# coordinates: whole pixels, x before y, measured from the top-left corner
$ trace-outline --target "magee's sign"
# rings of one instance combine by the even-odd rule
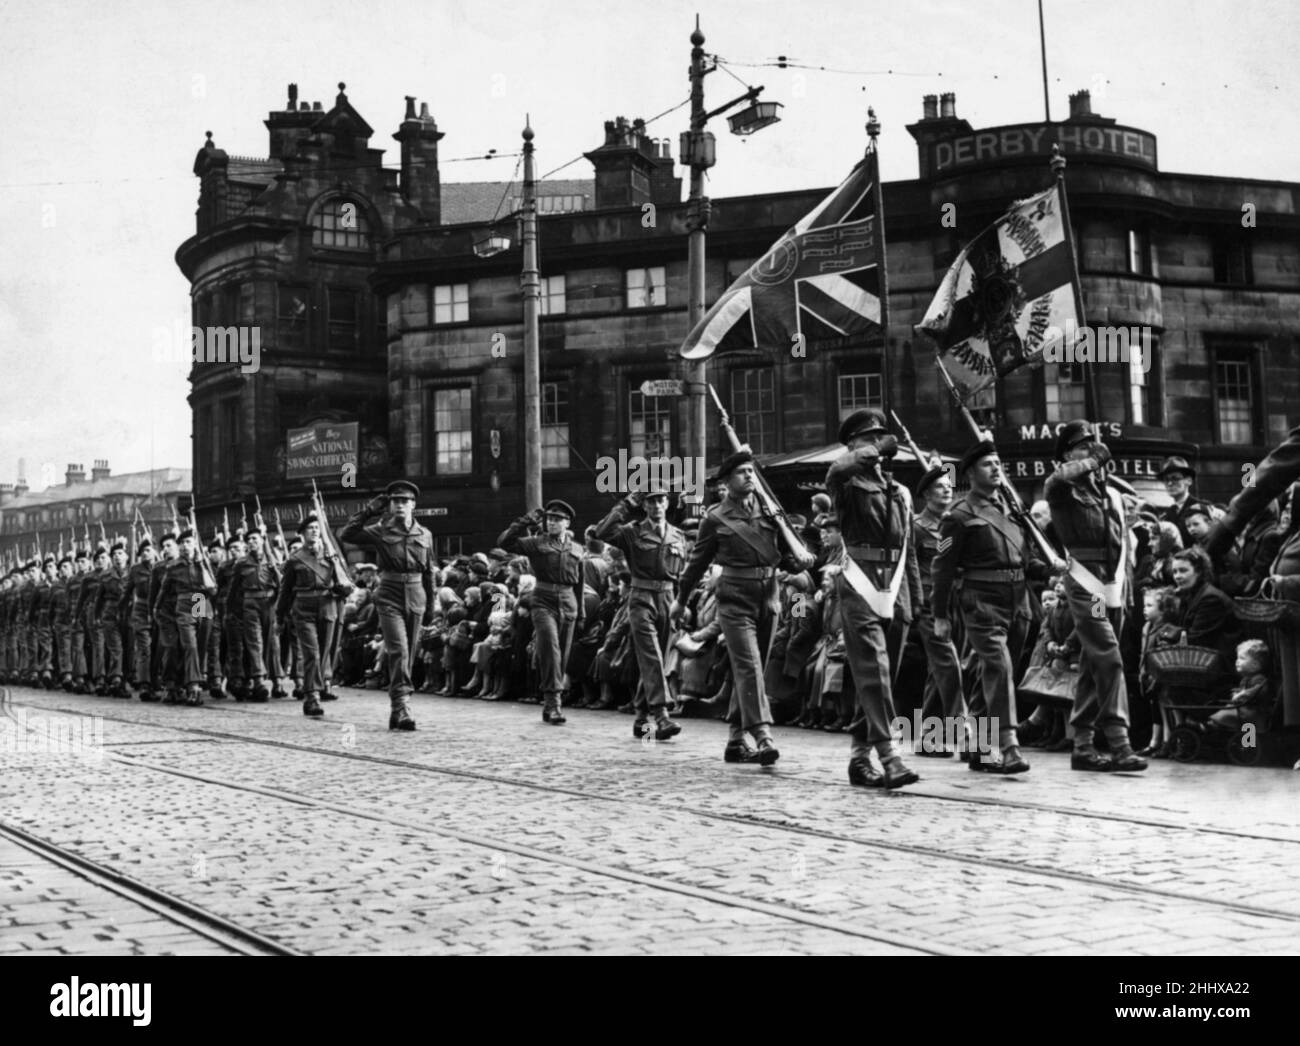
[[[286,478],[291,480],[325,476],[340,476],[345,463],[357,467],[358,423],[342,424],[323,424],[305,428],[288,430],[286,453]]]
[[[1094,158],[1134,164],[1155,171],[1158,167],[1155,135],[1128,127],[1074,123],[1009,125],[931,143],[928,152],[929,175],[939,175],[962,172],[984,166],[1001,165],[1023,160],[1044,161],[1050,158],[1053,144],[1059,144],[1066,158]]]

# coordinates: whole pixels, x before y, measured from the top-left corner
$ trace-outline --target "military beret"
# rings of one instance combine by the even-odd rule
[[[195,536],[193,530],[185,527],[177,536],[177,540],[179,541],[187,539],[194,539]]]
[[[1197,474],[1195,467],[1190,464],[1185,457],[1178,456],[1171,456],[1165,460],[1156,476],[1162,478],[1168,475],[1181,473],[1191,478],[1195,478]]]
[[[137,551],[141,550],[146,547],[150,547],[153,545],[153,541],[152,537],[148,535],[145,535],[140,538],[137,544]]]
[[[126,546],[124,542],[120,541],[116,541],[110,546],[109,550],[110,554],[120,551],[126,552]]]
[[[89,558],[88,553],[82,549],[78,549],[75,553],[74,559],[79,560],[85,560]]]
[[[418,499],[420,492],[417,485],[407,480],[398,480],[389,484],[385,490],[385,495],[389,498],[403,498]]]
[[[754,455],[749,451],[737,451],[723,460],[719,465],[712,481],[716,482],[725,480],[740,466],[754,461]]]
[[[73,559],[70,554],[64,554],[58,561],[58,565],[61,566],[65,564],[72,565]]]
[[[997,453],[997,448],[991,440],[982,440],[974,445],[965,452],[959,462],[958,468],[959,474],[965,472],[973,465],[983,458]]]
[[[571,520],[576,516],[575,510],[565,501],[558,499],[554,499],[546,503],[544,510],[547,515],[555,515],[564,516]]]
[[[101,545],[94,551],[92,559],[96,560],[102,556],[106,558],[109,556],[108,550],[105,546]]]
[[[225,544],[220,536],[216,536],[208,543],[207,547],[209,551],[216,550],[225,550]]]
[[[1054,453],[1057,460],[1063,460],[1067,452],[1080,444],[1094,440],[1095,436],[1093,428],[1088,421],[1078,419],[1067,422],[1062,428],[1057,437]]]
[[[164,545],[168,542],[176,542],[179,540],[179,536],[170,532],[164,532],[160,539],[160,545]]]
[[[310,525],[315,524],[319,525],[319,519],[314,513],[310,513],[297,525],[297,533],[302,534]]]
[[[921,497],[928,488],[940,478],[946,476],[948,472],[947,468],[941,466],[932,468],[926,471],[917,483],[915,490],[916,497]]]
[[[56,556],[52,553],[48,553],[43,556],[42,565],[54,565],[56,562]]]
[[[884,433],[888,431],[884,416],[880,411],[873,409],[861,409],[850,414],[841,425],[838,435],[839,442],[847,445],[855,436],[877,433]]]

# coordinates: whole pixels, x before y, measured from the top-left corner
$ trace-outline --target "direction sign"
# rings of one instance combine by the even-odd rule
[[[679,379],[644,380],[640,387],[641,395],[649,397],[666,397],[683,395],[683,382]]]

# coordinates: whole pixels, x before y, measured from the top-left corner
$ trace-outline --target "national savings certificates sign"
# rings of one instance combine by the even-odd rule
[[[341,478],[345,465],[351,465],[355,472],[358,460],[358,423],[324,424],[288,431],[286,454],[286,478],[290,480],[332,476]]]

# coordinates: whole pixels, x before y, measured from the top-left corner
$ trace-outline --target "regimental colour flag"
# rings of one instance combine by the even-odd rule
[[[881,318],[878,277],[880,257],[875,208],[876,157],[873,150],[858,164],[843,183],[789,231],[772,248],[733,283],[689,334],[679,352],[690,361],[707,358],[720,348],[724,351],[753,347],[784,352],[805,340],[838,337],[879,329]]]
[[[939,362],[948,372],[964,400],[992,384],[1000,377],[1018,368],[1043,362],[1044,351],[1058,347],[1070,320],[1075,331],[1080,323],[1074,291],[1078,276],[1065,236],[1065,220],[1060,194],[1056,187],[1018,203],[965,247],[951,265],[917,330],[937,342]]]

